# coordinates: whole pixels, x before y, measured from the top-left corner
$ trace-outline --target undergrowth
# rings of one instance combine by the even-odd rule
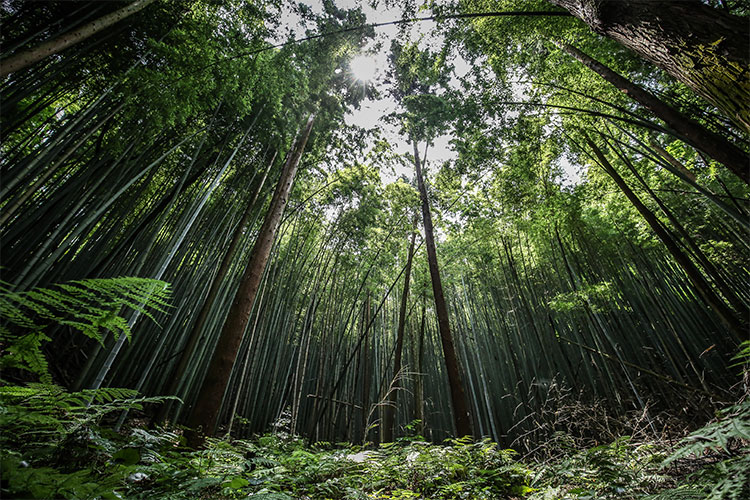
[[[452,439],[440,444],[426,443],[417,435],[378,447],[323,443],[307,446],[301,438],[278,432],[250,440],[208,439],[203,450],[187,450],[181,429],[131,427],[123,433],[110,429],[115,416],[125,410],[144,410],[144,405],[161,403],[165,398],[143,398],[131,389],[109,388],[71,392],[53,384],[39,346],[46,339],[40,320],[72,322],[83,333],[101,341],[102,329],[128,335],[120,310],[125,305],[148,314],[148,308],[166,306],[164,292],[150,303],[153,290],[167,290],[160,282],[133,282],[141,287],[137,295],[121,296],[121,284],[88,282],[25,295],[0,292],[0,318],[3,322],[0,365],[35,374],[39,381],[22,385],[4,381],[0,389],[0,420],[1,498],[132,499],[385,499],[553,499],[738,500],[750,498],[750,399],[744,398],[717,414],[716,418],[675,445],[642,438],[620,437],[605,445],[583,448],[570,436],[560,432],[548,441],[548,451],[522,457],[487,440]],[[744,343],[737,360],[747,374],[750,343]],[[86,300],[102,303],[107,300],[93,315],[83,310]]]
[[[250,440],[208,439],[205,448],[197,451],[184,448],[181,433],[166,429],[150,430],[135,428],[121,435],[97,426],[67,435],[64,447],[28,449],[17,443],[3,454],[3,498],[203,499],[499,499],[503,498],[554,499],[748,499],[748,465],[747,442],[740,446],[739,439],[748,439],[746,424],[750,415],[746,404],[741,410],[744,424],[729,424],[739,415],[724,415],[702,433],[689,437],[674,453],[662,445],[632,442],[627,436],[607,445],[571,452],[547,463],[518,460],[514,451],[503,449],[488,441],[451,440],[440,445],[417,441],[403,441],[369,450],[356,446],[318,443],[308,448],[301,438],[269,434]],[[737,444],[721,448],[721,439],[737,440]]]

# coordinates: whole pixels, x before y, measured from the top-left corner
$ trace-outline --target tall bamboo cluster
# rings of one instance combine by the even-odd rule
[[[268,48],[271,13],[243,1],[224,5],[141,2],[111,29],[94,31],[47,57],[13,68],[0,84],[2,151],[0,196],[3,280],[17,291],[83,277],[143,276],[172,283],[173,307],[150,320],[135,313],[128,318],[134,340],[107,338],[102,346],[59,327],[47,348],[57,380],[71,387],[127,386],[149,395],[176,394],[183,402],[171,402],[152,414],[153,422],[190,422],[190,414],[210,414],[200,424],[242,437],[274,427],[318,441],[390,441],[411,432],[435,440],[470,432],[510,444],[539,430],[540,409],[564,390],[573,390],[585,402],[601,401],[613,415],[679,408],[694,417],[707,409],[700,402],[726,399],[735,376],[726,363],[746,333],[750,289],[746,171],[739,165],[747,142],[740,132],[709,125],[732,149],[708,149],[705,134],[679,141],[691,131],[652,124],[631,104],[597,102],[629,117],[579,112],[568,122],[509,112],[498,134],[464,123],[470,145],[459,158],[469,180],[458,179],[462,193],[440,191],[452,167],[421,163],[418,151],[404,163],[418,167],[418,179],[382,185],[379,169],[387,155],[365,157],[342,123],[347,103],[357,103],[342,69],[365,35],[327,37],[279,49]],[[4,24],[0,63],[23,48],[85,28],[88,22],[120,13],[115,5],[65,2],[36,5],[16,5]],[[586,184],[571,189],[555,184],[542,150],[552,142],[544,128],[564,122],[566,134],[553,145],[589,171]],[[321,32],[362,23],[361,12],[338,11],[316,21]],[[562,46],[590,68],[603,66],[572,46]],[[605,68],[619,89],[627,85]],[[488,117],[497,104],[485,99]],[[589,103],[591,96],[567,92]]]
[[[676,407],[704,397],[726,398],[727,381],[734,377],[725,362],[738,340],[727,333],[719,318],[705,307],[683,271],[660,249],[644,250],[624,233],[605,243],[584,226],[571,233],[551,230],[543,241],[532,241],[522,234],[500,236],[462,269],[448,273],[451,320],[477,434],[508,442],[533,428],[531,417],[555,388],[575,388],[589,399],[608,400],[612,412]],[[368,255],[347,263],[332,240],[335,224],[326,233],[316,233],[319,242],[305,260],[297,243],[293,255],[279,250],[263,286],[263,298],[233,376],[224,410],[224,421],[240,415],[243,425],[233,424],[238,436],[262,430],[272,422],[320,441],[354,440],[370,439],[379,440],[391,389],[400,390],[395,414],[396,436],[405,434],[407,425],[420,418],[428,438],[439,439],[455,434],[438,327],[429,297],[422,290],[409,298],[401,377],[394,385],[393,374],[402,286],[400,278],[362,290],[370,262]],[[406,254],[391,264],[390,276],[402,277]],[[425,289],[426,256],[422,250],[415,258],[422,268],[419,286]],[[601,250],[604,245],[621,249],[610,254]]]

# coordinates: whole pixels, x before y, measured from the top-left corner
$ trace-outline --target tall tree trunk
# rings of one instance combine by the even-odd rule
[[[225,253],[216,275],[212,282],[206,298],[203,303],[197,320],[190,333],[177,365],[172,374],[168,388],[164,394],[176,395],[194,351],[203,332],[203,328],[218,294],[221,286],[225,279],[240,243],[245,236],[257,201],[276,157],[275,151],[271,160],[251,199],[241,220],[238,224],[228,248]],[[168,416],[170,405],[164,404],[158,415],[156,420],[161,422]]]
[[[596,157],[603,168],[610,176],[664,244],[672,256],[688,277],[702,299],[717,315],[725,326],[739,339],[744,339],[747,335],[747,322],[746,311],[737,311],[744,317],[738,318],[732,310],[717,296],[700,271],[692,261],[679,247],[670,233],[650,210],[646,207],[615,170],[601,150],[588,136],[584,136],[589,147]]]
[[[198,446],[204,441],[201,434],[213,436],[219,411],[244,332],[249,320],[255,298],[289,195],[303,151],[310,134],[315,117],[311,115],[287,157],[274,195],[250,256],[248,264],[228,314],[209,365],[206,377],[199,391],[196,404],[189,419],[189,426],[196,430],[189,435],[189,445]]]
[[[24,50],[0,61],[0,78],[30,66],[49,56],[57,53],[71,46],[76,44],[139,11],[155,1],[153,0],[136,0],[116,11],[101,17],[77,29],[60,35],[51,40],[42,43],[32,48]]]
[[[434,297],[440,335],[449,383],[453,412],[454,422],[458,436],[472,435],[471,419],[462,381],[457,358],[449,324],[449,319],[439,271],[433,232],[433,226],[429,206],[429,201],[423,177],[417,142],[413,139],[414,161],[421,200],[426,247],[430,274]]]
[[[361,417],[363,438],[362,436],[362,444],[366,444],[368,440],[369,431],[368,427],[369,423],[371,380],[371,360],[369,354],[369,333],[371,316],[370,292],[368,291],[366,300],[365,309],[363,312],[365,333],[364,331],[364,342],[362,348],[362,358],[363,374],[362,379],[363,383],[362,398],[362,412]]]
[[[696,0],[547,0],[565,9],[588,25],[594,32],[612,39],[657,65],[715,106],[745,130],[750,130],[750,53],[748,49],[750,26],[747,20],[710,7]]]
[[[675,131],[683,136],[687,142],[723,164],[733,173],[742,179],[745,183],[750,184],[750,163],[748,155],[739,148],[724,138],[710,131],[676,109],[670,106],[646,90],[623,77],[605,65],[597,61],[572,45],[555,42],[560,48],[653,113]]]
[[[401,299],[398,322],[396,343],[393,373],[393,377],[388,396],[388,401],[385,407],[382,429],[382,442],[392,442],[393,438],[394,418],[398,400],[397,396],[400,389],[400,381],[402,365],[402,356],[406,315],[409,290],[410,278],[415,242],[416,217],[413,223],[413,227],[408,251],[404,282],[403,291]]]

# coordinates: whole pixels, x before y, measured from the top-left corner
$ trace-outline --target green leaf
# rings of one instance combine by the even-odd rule
[[[141,458],[141,454],[139,448],[128,447],[120,450],[113,455],[113,460],[117,461],[125,465],[134,465],[138,463]]]
[[[239,489],[249,485],[249,481],[241,477],[235,477],[227,484],[226,485],[227,487],[235,489]]]

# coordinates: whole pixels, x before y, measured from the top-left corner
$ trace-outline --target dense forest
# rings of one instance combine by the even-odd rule
[[[0,438],[2,498],[140,499],[596,499],[747,499],[750,494],[750,7],[744,0],[321,0],[204,0],[40,1],[6,0],[0,3]]]

